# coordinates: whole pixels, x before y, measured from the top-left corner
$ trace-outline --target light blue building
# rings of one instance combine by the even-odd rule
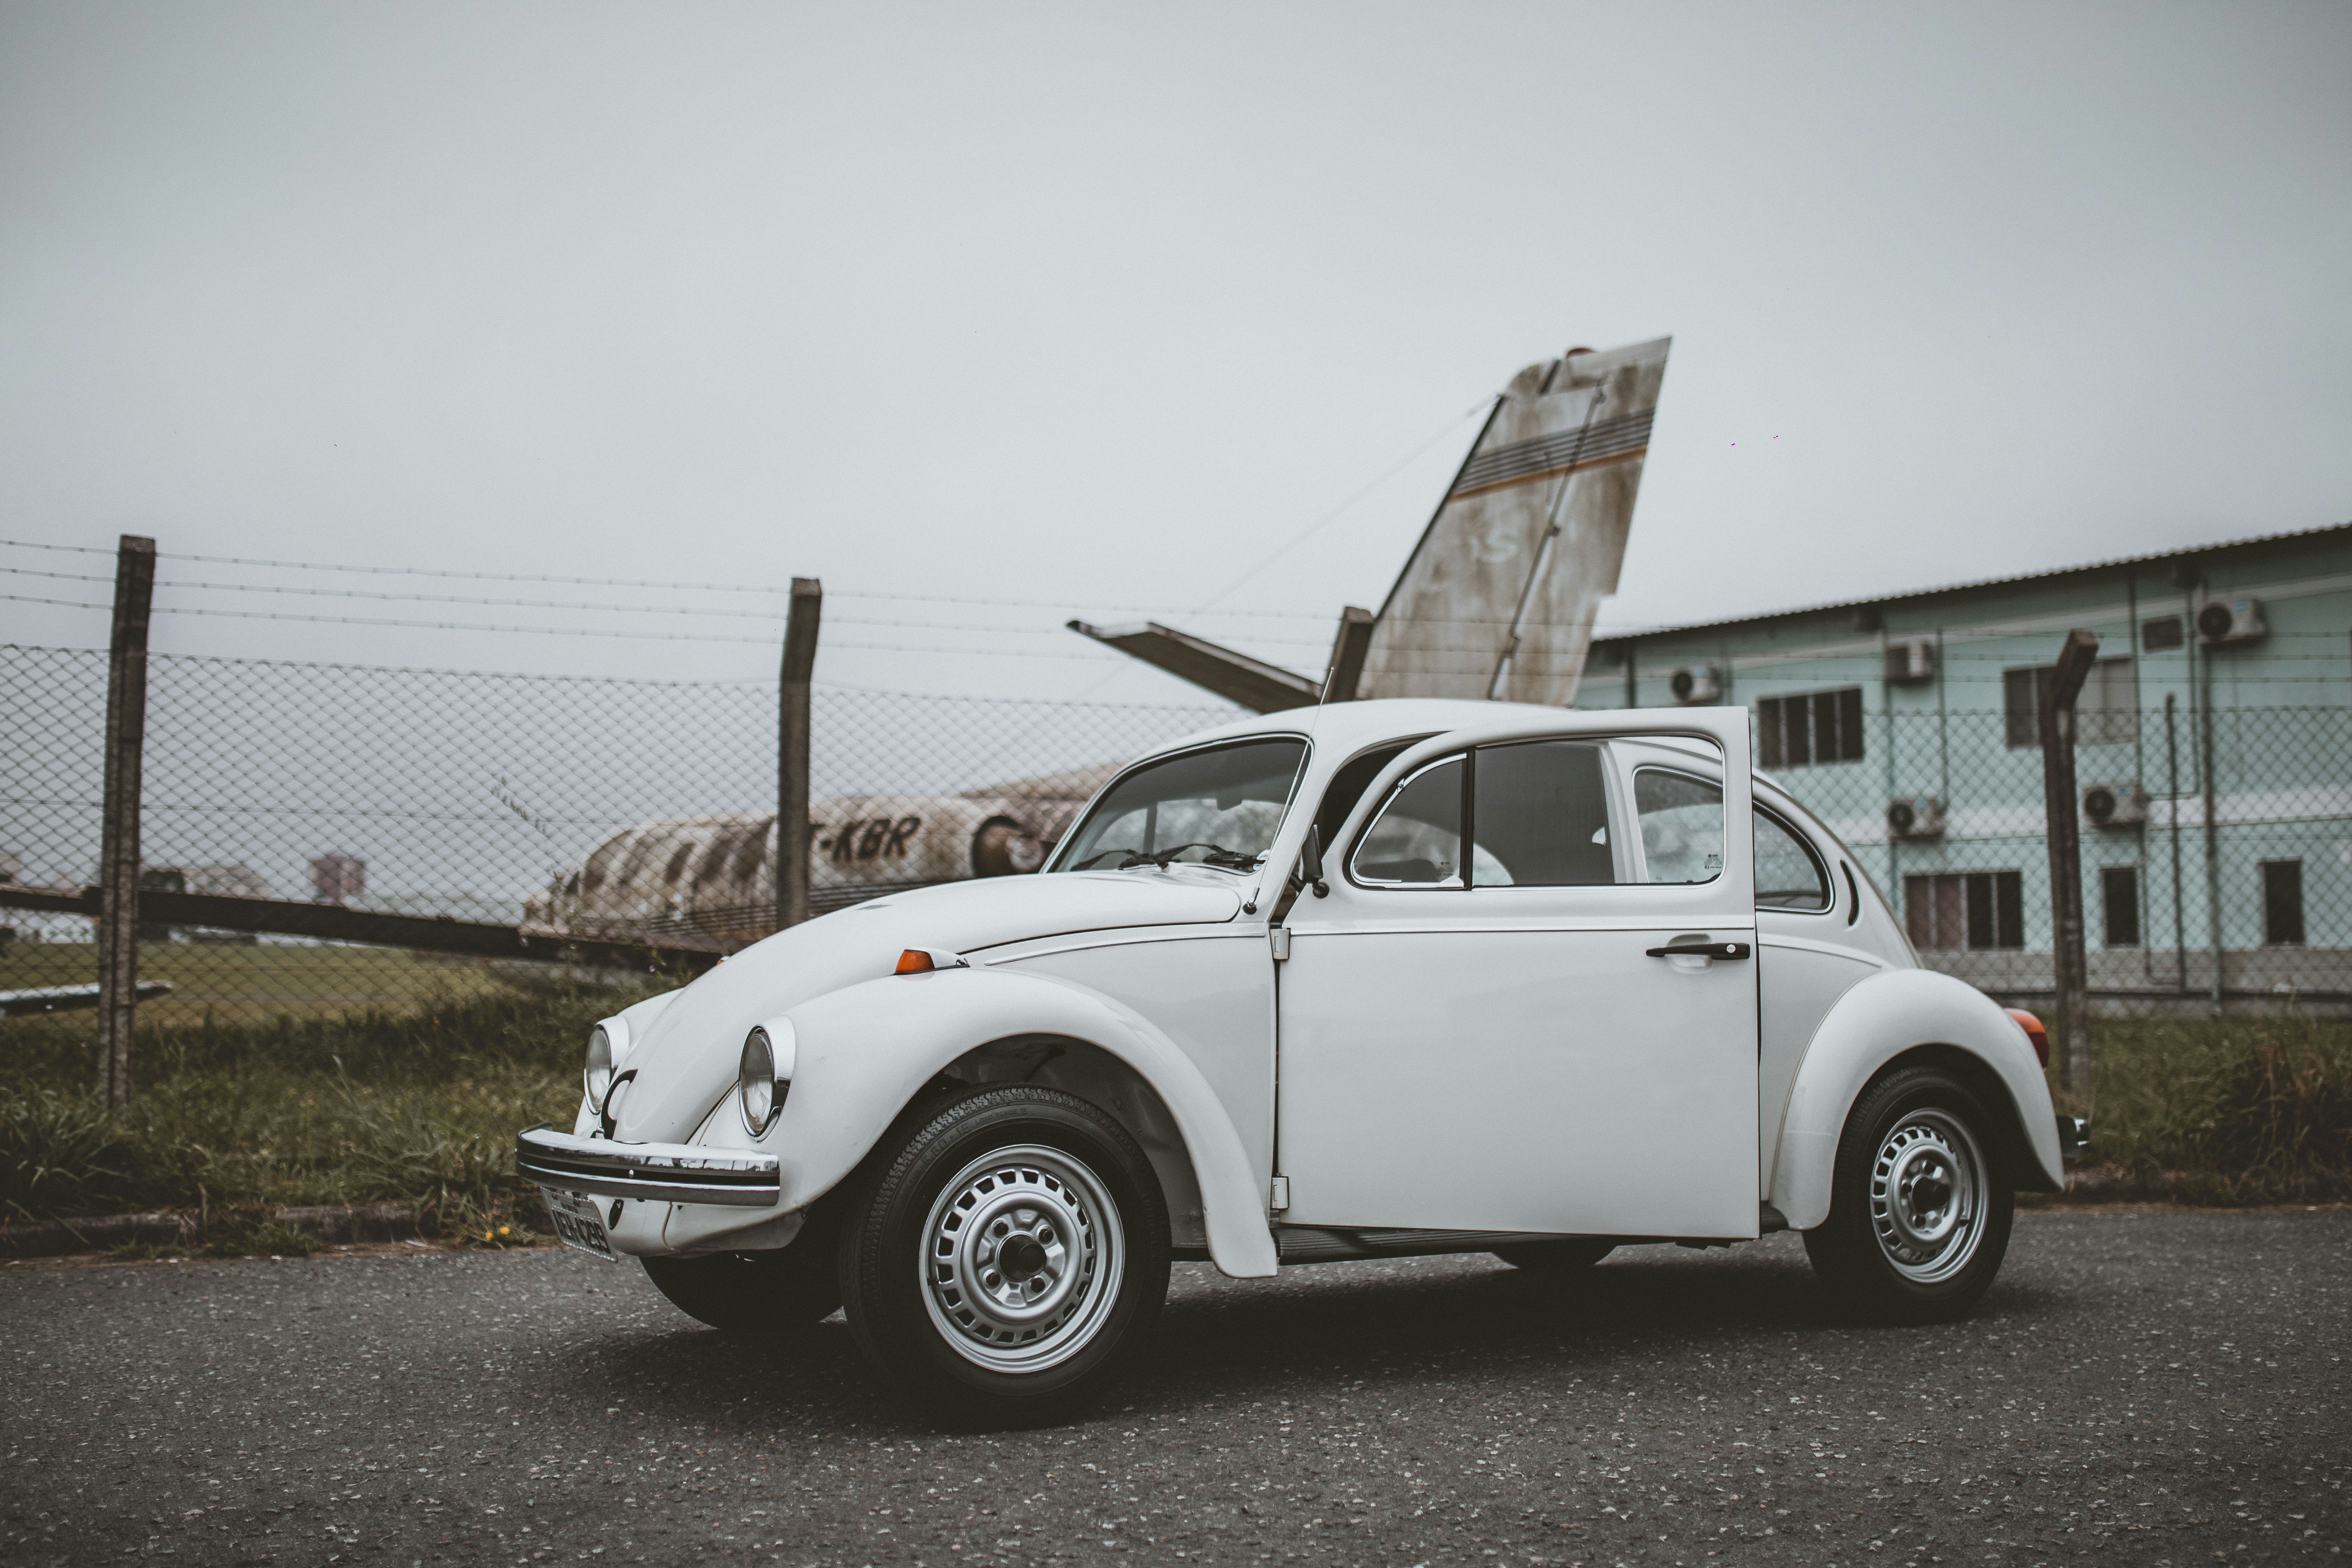
[[[2050,887],[2036,706],[2063,635],[2079,626],[2100,638],[2099,660],[2078,701],[2084,898],[2095,1004],[2105,1011],[2166,1012],[2270,1003],[2287,995],[2330,1012],[2352,1010],[2352,523],[1904,595],[1594,640],[1579,707],[1737,703],[1754,713],[1759,763],[1825,817],[1871,870],[1926,960],[2030,1005],[2052,991]]]

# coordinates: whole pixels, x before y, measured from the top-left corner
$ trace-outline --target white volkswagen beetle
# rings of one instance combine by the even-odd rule
[[[1830,1289],[1858,1310],[1913,1321],[1961,1312],[1988,1288],[2007,1247],[2015,1189],[2054,1190],[2087,1129],[2053,1114],[2032,1030],[1964,983],[1918,967],[1894,918],[1831,833],[1751,769],[1744,709],[1591,712],[1407,699],[1340,704],[1246,720],[1164,748],[1118,774],[1089,805],[1041,873],[901,892],[777,933],[692,983],[618,1013],[592,1035],[577,1125],[521,1133],[519,1168],[542,1187],[563,1239],[598,1256],[634,1255],[677,1307],[725,1330],[789,1329],[842,1308],[877,1374],[963,1419],[1034,1420],[1076,1410],[1117,1378],[1160,1310],[1171,1259],[1205,1258],[1235,1278],[1318,1260],[1487,1250],[1541,1276],[1569,1275],[1628,1242],[1728,1243],[1793,1226]]]

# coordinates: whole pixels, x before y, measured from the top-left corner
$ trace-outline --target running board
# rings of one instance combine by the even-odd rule
[[[1496,1232],[1425,1229],[1340,1227],[1277,1225],[1273,1227],[1282,1265],[1496,1251],[1505,1247],[1575,1240],[1607,1239],[1618,1247],[1670,1243],[1692,1248],[1727,1247],[1752,1238],[1649,1236],[1588,1237],[1559,1233]],[[1760,1216],[1759,1231],[1766,1235],[1787,1228],[1786,1220],[1768,1205]]]
[[[1561,1240],[1565,1237],[1549,1233],[1496,1232],[1384,1228],[1340,1228],[1280,1226],[1276,1228],[1279,1261],[1285,1264],[1494,1251],[1499,1247]]]

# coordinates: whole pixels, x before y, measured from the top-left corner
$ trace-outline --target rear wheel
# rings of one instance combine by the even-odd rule
[[[1836,1155],[1830,1215],[1823,1225],[1804,1234],[1808,1252],[1816,1272],[1842,1303],[1867,1317],[1891,1321],[1926,1321],[1958,1317],[1985,1293],[2002,1262],[2013,1218],[2013,1193],[1995,1157],[1994,1120],[1975,1092],[1941,1069],[1915,1068],[1896,1070],[1866,1088],[1850,1113]]]
[[[1559,1240],[1520,1244],[1497,1249],[1495,1256],[1530,1275],[1546,1278],[1567,1278],[1584,1274],[1615,1249],[1615,1243],[1602,1239],[1578,1237]]]
[[[1155,1321],[1168,1285],[1169,1248],[1164,1203],[1146,1156],[1124,1129],[1098,1108],[1061,1091],[1024,1087],[983,1090],[934,1111],[898,1147],[874,1162],[853,1189],[845,1213],[840,1268],[849,1322],[877,1373],[898,1389],[957,1421],[1013,1426],[1062,1418],[1087,1407],[1122,1374]]]

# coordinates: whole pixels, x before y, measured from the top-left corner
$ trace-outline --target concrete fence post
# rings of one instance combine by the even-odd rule
[[[2063,1083],[2079,1094],[2089,1089],[2090,1058],[2087,1026],[2087,973],[2075,777],[2076,700],[2098,654],[2098,638],[2086,629],[2068,632],[2052,673],[2047,699],[2038,715],[2045,794],[2056,1004],[2052,1031],[2053,1050]]]
[[[98,929],[100,1005],[97,1070],[101,1097],[110,1109],[127,1106],[131,1100],[139,926],[139,885],[142,862],[142,805],[149,630],[156,560],[155,542],[150,537],[125,535],[120,537],[110,645],[109,685],[105,718]]]
[[[780,708],[777,865],[778,924],[781,929],[801,923],[811,918],[810,809],[811,680],[817,645],[823,595],[820,580],[796,577],[793,581],[782,653]]]

